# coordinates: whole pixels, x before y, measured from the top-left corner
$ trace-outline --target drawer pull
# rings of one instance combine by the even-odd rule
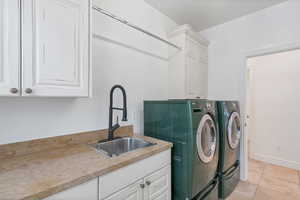
[[[13,95],[14,94],[18,93],[18,89],[16,88],[11,88],[10,91]]]
[[[30,88],[28,88],[24,91],[28,94],[30,94],[34,91]]]

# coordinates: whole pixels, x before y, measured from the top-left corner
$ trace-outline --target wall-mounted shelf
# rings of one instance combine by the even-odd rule
[[[182,48],[162,38],[161,37],[154,34],[148,31],[133,24],[122,18],[115,15],[110,12],[95,5],[93,5],[93,9],[99,12],[100,13],[105,15],[115,20],[132,28],[145,34],[162,42],[179,50],[183,49]]]

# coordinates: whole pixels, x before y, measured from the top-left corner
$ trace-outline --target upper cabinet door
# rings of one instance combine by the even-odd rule
[[[20,17],[19,12],[20,14],[20,9],[19,0],[0,0],[0,96],[18,96],[20,93],[19,73],[20,59]]]
[[[209,42],[207,41],[194,31],[190,25],[184,25],[179,27],[171,33],[169,35],[171,41],[184,48],[178,52],[171,55],[169,65],[169,98],[174,99],[174,98],[185,99],[203,98],[207,98],[208,74],[208,48]]]
[[[89,96],[90,52],[90,0],[23,0],[23,14],[22,29],[23,27],[22,42],[23,47],[22,84],[23,88],[22,95],[27,96],[50,96],[83,97]]]
[[[206,98],[207,96],[207,78],[208,74],[207,70],[208,66],[207,61],[207,52],[206,54],[204,53],[208,51],[203,46],[196,41],[191,38],[187,38],[187,43],[188,49],[186,57],[186,66],[187,74],[186,72],[187,78],[186,77],[187,83],[186,82],[187,90],[187,97],[190,98]]]

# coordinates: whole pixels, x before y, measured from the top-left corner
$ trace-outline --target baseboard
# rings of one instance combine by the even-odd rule
[[[285,167],[294,169],[299,170],[300,170],[300,162],[291,161],[282,159],[276,157],[264,155],[263,154],[259,154],[251,153],[250,156],[250,158],[261,161],[272,164]]]

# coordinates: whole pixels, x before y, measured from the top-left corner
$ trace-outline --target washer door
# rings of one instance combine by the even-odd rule
[[[238,113],[237,112],[233,112],[230,116],[228,124],[228,140],[230,148],[235,149],[239,146],[239,145],[241,134],[240,117]]]
[[[208,163],[213,160],[214,155],[216,151],[217,141],[217,134],[215,124],[213,120],[209,114],[207,114],[202,117],[197,132],[197,146],[198,154],[200,158],[204,163]]]

